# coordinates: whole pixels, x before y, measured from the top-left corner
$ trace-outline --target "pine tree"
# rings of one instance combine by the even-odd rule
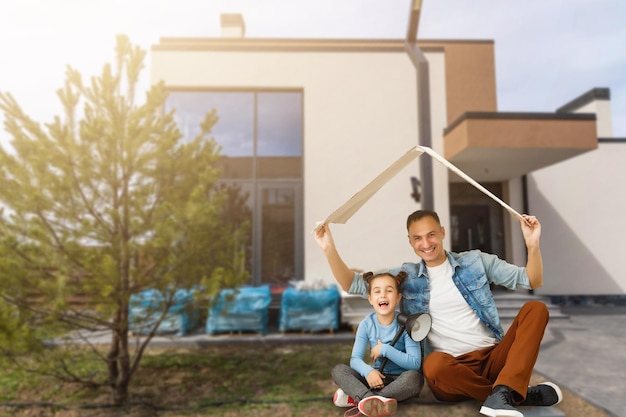
[[[77,71],[68,66],[64,88],[56,91],[64,109],[63,117],[57,116],[43,127],[25,114],[10,93],[0,93],[0,108],[5,114],[5,130],[13,137],[9,148],[0,147],[0,314],[0,342],[6,354],[23,348],[49,355],[44,343],[70,331],[81,334],[97,329],[106,329],[111,335],[108,354],[100,356],[107,368],[105,381],[95,381],[71,369],[60,345],[54,350],[60,365],[55,368],[48,364],[45,371],[75,382],[111,386],[115,404],[128,402],[128,386],[159,323],[155,323],[147,337],[136,348],[129,347],[129,301],[132,295],[145,288],[157,289],[166,296],[163,306],[166,310],[173,302],[174,289],[195,289],[207,299],[225,287],[235,287],[248,279],[243,265],[249,224],[244,220],[233,221],[233,212],[246,210],[244,203],[232,208],[232,190],[217,186],[220,174],[216,166],[220,148],[208,134],[218,120],[216,110],[209,112],[201,125],[201,133],[192,141],[183,143],[172,112],[163,112],[167,91],[162,82],[150,88],[142,105],[135,102],[136,88],[146,53],[123,36],[117,36],[115,67],[105,65],[101,74],[86,85]]]

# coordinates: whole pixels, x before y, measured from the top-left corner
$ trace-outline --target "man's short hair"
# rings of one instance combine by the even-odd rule
[[[408,216],[406,226],[408,231],[411,224],[416,221],[420,220],[425,217],[432,217],[436,221],[438,225],[441,225],[440,220],[438,215],[435,211],[431,210],[424,209],[422,210],[418,210],[412,213]]]

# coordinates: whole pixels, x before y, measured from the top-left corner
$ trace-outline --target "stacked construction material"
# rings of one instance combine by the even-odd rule
[[[200,310],[195,306],[194,297],[195,290],[180,289],[170,292],[163,293],[156,289],[150,288],[135,294],[131,295],[129,309],[129,332],[142,335],[149,334],[156,325],[155,334],[185,335],[199,324]],[[163,320],[157,325],[159,319]]]
[[[235,289],[227,289],[221,290],[218,296],[213,300],[213,304],[209,309],[209,313],[206,325],[206,333],[213,334],[224,332],[240,332],[249,331],[266,334],[268,330],[268,316],[269,306],[271,302],[271,294],[269,284],[257,287],[246,286]]]
[[[338,329],[339,319],[339,306],[340,296],[335,284],[323,289],[307,289],[287,288],[283,293],[282,297],[279,324],[279,330],[283,332],[291,330],[310,331],[312,332],[317,331],[328,330],[332,333]]]

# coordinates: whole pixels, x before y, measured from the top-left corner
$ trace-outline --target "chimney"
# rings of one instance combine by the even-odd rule
[[[243,38],[245,34],[245,25],[242,14],[221,14],[221,36],[224,38]]]

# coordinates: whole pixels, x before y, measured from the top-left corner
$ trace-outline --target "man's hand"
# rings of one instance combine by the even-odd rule
[[[352,270],[344,263],[338,253],[328,224],[317,227],[314,233],[318,245],[322,250],[327,260],[333,274],[338,283],[344,291],[348,291],[352,283],[354,274]]]
[[[534,247],[539,246],[539,244],[541,233],[541,224],[535,216],[531,216],[524,214],[522,214],[523,220],[520,220],[521,227],[522,231],[527,247]]]
[[[326,224],[318,228],[315,232],[315,238],[317,242],[319,247],[326,253],[329,249],[335,246],[334,242],[329,226]]]

